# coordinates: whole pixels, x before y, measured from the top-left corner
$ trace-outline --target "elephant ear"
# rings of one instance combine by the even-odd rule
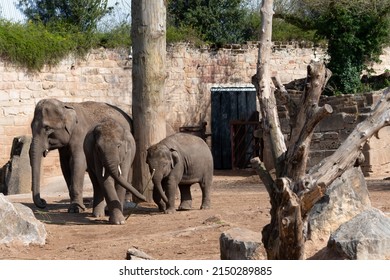
[[[130,132],[131,131],[125,130],[124,133],[124,137],[125,149],[125,153],[127,154],[131,148],[130,144],[132,140],[132,136]]]
[[[74,107],[67,105],[65,105],[64,108],[64,119],[65,129],[70,135],[78,121],[77,119],[77,115],[75,110]]]
[[[173,149],[170,149],[171,153],[171,161],[172,159],[171,165],[172,169],[174,168],[179,161],[180,159],[179,160],[179,155],[177,151]]]

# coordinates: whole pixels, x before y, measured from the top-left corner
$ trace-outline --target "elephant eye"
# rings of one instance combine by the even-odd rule
[[[46,125],[45,124],[44,129],[47,134],[51,134],[53,132],[53,128],[49,127],[51,126]]]

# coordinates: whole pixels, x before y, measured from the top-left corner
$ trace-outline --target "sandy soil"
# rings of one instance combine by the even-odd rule
[[[193,202],[193,211],[179,211],[171,215],[166,215],[159,212],[153,203],[143,203],[134,208],[127,209],[125,213],[128,217],[126,224],[121,226],[107,224],[108,219],[96,219],[91,216],[92,209],[88,208],[86,212],[79,214],[67,214],[68,202],[68,194],[62,190],[65,184],[62,179],[52,182],[42,193],[42,197],[48,201],[48,207],[44,210],[39,210],[33,205],[30,195],[8,196],[12,202],[21,202],[33,210],[37,218],[44,223],[48,234],[45,246],[32,245],[28,246],[6,245],[0,245],[0,259],[47,259],[88,260],[122,260],[126,258],[126,253],[129,248],[135,247],[158,260],[215,260],[220,259],[219,238],[221,234],[231,228],[237,227],[259,232],[270,220],[269,210],[270,208],[268,194],[257,175],[251,170],[232,171],[215,171],[212,199],[212,209],[206,210],[199,210],[201,195],[200,188],[196,185],[192,186]],[[369,190],[373,206],[388,214],[390,210],[390,181],[367,179]],[[308,241],[306,247],[306,253],[308,258],[326,246],[326,240],[314,242]],[[85,192],[85,202],[89,202],[92,196],[91,187],[87,182]]]

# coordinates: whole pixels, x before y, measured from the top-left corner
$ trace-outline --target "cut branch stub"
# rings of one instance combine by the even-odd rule
[[[271,175],[267,169],[266,168],[263,162],[257,157],[254,158],[250,160],[252,168],[256,171],[256,172],[259,176],[261,180],[265,186],[270,196],[272,196],[272,195],[274,191],[273,189],[274,181]]]

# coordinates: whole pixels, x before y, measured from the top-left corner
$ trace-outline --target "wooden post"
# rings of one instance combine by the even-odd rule
[[[164,98],[164,92],[166,76],[166,0],[132,0],[132,26],[131,30],[133,55],[132,76],[133,87],[132,90],[132,112],[134,123],[134,137],[137,145],[136,154],[134,162],[133,183],[135,188],[144,193],[148,200],[152,200],[151,186],[149,169],[146,163],[146,154],[147,148],[165,138],[166,134],[166,128]]]

